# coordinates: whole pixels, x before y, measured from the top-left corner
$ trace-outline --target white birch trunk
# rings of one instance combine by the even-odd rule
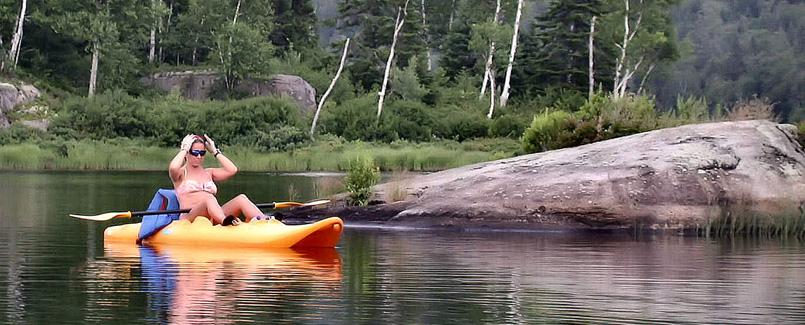
[[[426,51],[427,59],[427,71],[432,71],[432,53],[430,45],[427,25],[426,18],[425,4],[425,0],[421,0],[421,10],[423,30],[425,35],[426,42],[427,48],[426,47],[427,53]]]
[[[512,43],[510,51],[509,60],[504,81],[504,86],[501,94],[500,103],[500,107],[505,107],[509,98],[510,85],[510,81],[515,57],[518,44],[519,32],[520,25],[524,0],[519,0],[515,20],[514,31],[512,39]],[[490,116],[491,119],[491,113]]]
[[[493,59],[494,52],[496,44],[495,44],[494,40],[490,41],[489,52],[487,58],[485,69],[484,78],[482,82],[481,93],[480,91],[479,99],[481,99],[485,94],[489,78],[491,77],[491,74]],[[495,13],[493,19],[493,24],[497,26],[499,14],[501,9],[501,0],[497,0]]]
[[[350,38],[347,38],[345,44],[339,67],[336,74],[328,88],[320,100],[312,123],[310,133],[311,137],[313,137],[317,123],[319,118],[320,112],[327,98],[334,87],[336,83],[339,78],[344,66],[348,51],[350,40]]]
[[[649,76],[655,67],[656,65],[656,63],[652,63],[649,67],[646,73],[642,79],[638,89],[638,94],[643,92],[644,87],[645,83],[649,77]]]
[[[593,16],[591,20],[591,26],[588,43],[589,62],[588,66],[589,66],[588,76],[589,80],[589,86],[588,97],[590,100],[593,98],[595,89],[594,64],[594,36],[597,16]]]
[[[149,64],[154,62],[156,45],[156,28],[153,24],[152,27],[150,31],[150,44],[148,60]]]
[[[456,0],[452,0],[448,24],[448,31],[452,31],[453,24],[454,20],[454,16],[456,8],[455,9]]]
[[[88,97],[93,97],[95,93],[97,80],[99,57],[99,48],[98,41],[93,42],[93,54],[91,64],[90,79],[89,84]]]
[[[153,15],[153,19],[150,32],[149,43],[149,51],[148,62],[153,63],[154,61],[156,45],[156,30],[158,23],[156,15]],[[157,0],[151,0],[151,8],[152,14],[154,13]]]
[[[616,45],[621,51],[620,56],[616,61],[616,68],[614,82],[613,94],[617,97],[623,97],[625,94],[629,79],[633,76],[634,71],[638,69],[642,62],[642,58],[631,68],[626,66],[626,62],[628,57],[627,52],[629,44],[637,34],[642,18],[642,12],[638,14],[638,17],[633,30],[631,29],[629,16],[630,12],[630,0],[624,0],[625,5],[624,22],[624,31],[622,43]],[[643,0],[638,1],[643,4]]]
[[[382,110],[387,88],[390,71],[392,64],[396,45],[398,37],[400,31],[403,26],[407,12],[407,6],[410,0],[407,0],[404,9],[400,8],[395,22],[395,26],[392,43],[386,65],[384,75],[380,92],[379,91],[378,110],[377,117],[379,118],[381,116]]]
[[[490,120],[491,119],[494,111],[495,105],[495,80],[494,71],[489,71],[490,77],[490,107],[489,112],[487,116]]]
[[[8,53],[8,61],[13,64],[11,68],[16,69],[18,61],[22,38],[23,36],[23,28],[25,16],[27,8],[27,0],[22,0],[21,3],[20,13],[17,21],[16,28],[11,41],[11,47]]]
[[[228,49],[227,56],[227,64],[226,68],[227,70],[225,76],[225,80],[227,84],[227,90],[231,92],[234,86],[234,81],[231,76],[232,72],[232,44],[233,40],[232,33],[230,32]],[[234,27],[236,25],[239,14],[240,7],[241,9],[242,0],[238,0],[235,13],[233,19],[232,26]]]

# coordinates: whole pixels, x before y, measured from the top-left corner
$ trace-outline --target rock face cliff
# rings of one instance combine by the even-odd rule
[[[235,91],[246,94],[251,97],[276,96],[286,96],[298,104],[302,112],[310,112],[316,109],[316,91],[308,82],[298,76],[284,75],[276,75],[267,80],[253,79],[244,80],[235,87]],[[183,97],[195,100],[208,100],[221,76],[215,71],[190,71],[183,72],[159,73],[141,78],[140,83],[148,87],[152,87],[161,91],[168,92],[174,89],[179,90]]]
[[[31,102],[41,95],[39,90],[34,86],[26,84],[22,84],[19,88],[9,83],[0,83],[0,129],[6,128],[10,126],[10,122],[5,114],[19,105],[26,104]]]
[[[729,209],[740,209],[772,214],[796,211],[805,199],[805,151],[796,141],[796,127],[764,121],[742,121],[691,125],[648,132],[582,146],[477,164],[416,177],[402,182],[383,184],[376,186],[375,200],[384,200],[391,191],[406,189],[409,196],[402,201],[363,208],[338,207],[319,211],[314,214],[342,215],[347,220],[382,221],[386,223],[434,226],[518,228],[585,228],[606,229],[629,228],[658,229],[691,229]]]

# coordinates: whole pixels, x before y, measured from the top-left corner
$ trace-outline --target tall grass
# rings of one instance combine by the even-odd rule
[[[718,238],[725,237],[738,237],[742,236],[746,237],[767,238],[775,237],[792,238],[805,238],[805,212],[798,209],[789,209],[781,213],[772,215],[753,212],[748,209],[724,208],[719,214],[714,217],[708,219],[698,230],[699,235]]]
[[[468,145],[450,141],[423,143],[396,142],[391,145],[360,142],[323,141],[304,148],[286,152],[266,153],[251,147],[224,146],[225,153],[242,171],[344,171],[348,169],[352,160],[361,155],[369,155],[382,170],[434,171],[511,156],[513,152],[494,150],[499,147],[507,150],[516,146],[516,140],[501,140],[507,144],[497,146],[486,144]],[[151,145],[145,142],[125,139],[67,141],[59,140],[43,141],[38,144],[29,143],[0,146],[0,169],[107,169],[130,170],[163,170],[176,153],[177,148],[168,148]],[[204,165],[211,167],[218,165],[209,155]]]

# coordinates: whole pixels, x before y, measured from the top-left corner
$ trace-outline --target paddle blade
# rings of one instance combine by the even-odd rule
[[[73,214],[70,214],[71,217],[87,220],[96,221],[105,221],[110,220],[116,218],[130,218],[132,214],[129,210],[128,212],[111,212],[97,215],[89,216]]]
[[[279,202],[275,203],[274,208],[292,207],[295,206],[312,206],[330,203],[330,200],[317,200],[319,201],[314,201],[305,203],[291,202]]]

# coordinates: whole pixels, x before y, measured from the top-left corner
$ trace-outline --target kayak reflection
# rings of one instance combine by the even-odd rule
[[[310,301],[319,301],[337,293],[340,287],[342,275],[341,258],[334,248],[242,248],[238,249],[176,245],[164,246],[143,246],[119,243],[105,243],[105,254],[111,259],[128,259],[140,257],[142,292],[146,293],[149,318],[162,323],[225,323],[250,320],[266,307],[282,306],[286,295],[298,298],[301,289]]]

